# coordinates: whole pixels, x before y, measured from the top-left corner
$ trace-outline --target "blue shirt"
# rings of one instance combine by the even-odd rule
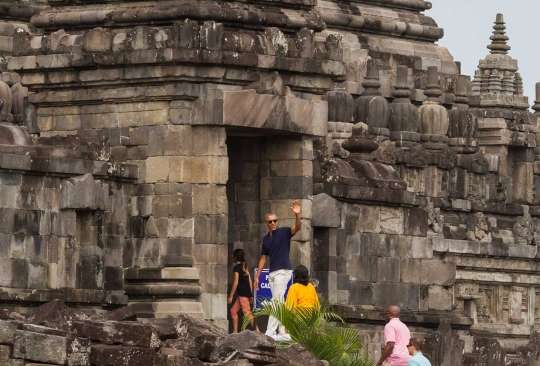
[[[261,255],[268,255],[270,258],[270,272],[283,269],[292,269],[289,256],[290,252],[290,240],[292,237],[291,227],[280,227],[275,230],[271,236],[269,232],[263,239]]]
[[[408,366],[432,366],[429,360],[424,356],[423,356],[421,352],[417,352],[410,360],[409,359]]]

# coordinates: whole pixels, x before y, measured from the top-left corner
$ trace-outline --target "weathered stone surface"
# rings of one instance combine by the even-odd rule
[[[178,340],[172,344],[167,341],[171,348],[180,349],[186,351],[186,356],[191,357],[195,356],[204,361],[210,361],[216,346],[227,336],[227,332],[222,329],[208,323],[202,320],[196,319],[184,314],[180,314],[176,319],[175,325],[177,332]]]
[[[90,360],[91,364],[96,365],[127,366],[125,365],[135,366],[152,365],[156,356],[155,351],[149,348],[103,345],[92,345],[91,348]]]
[[[294,344],[285,348],[278,348],[276,351],[278,359],[277,364],[287,366],[301,365],[312,366],[322,366],[325,364],[320,360],[313,356],[313,354],[303,346],[299,344]]]
[[[246,330],[240,333],[232,334],[223,339],[213,351],[210,358],[212,362],[220,363],[227,360],[240,359],[244,358],[255,364],[270,364],[277,361],[276,349],[274,340],[261,333]]]
[[[29,319],[30,324],[43,325],[54,328],[69,330],[75,321],[80,320],[82,317],[67,306],[61,300],[54,300],[43,305],[36,309],[34,316]]]
[[[85,174],[84,176],[63,181],[60,186],[60,207],[63,209],[85,209],[106,211],[108,209],[109,199],[109,186],[99,181],[95,181],[91,174]]]
[[[104,322],[84,321],[80,322],[76,321],[72,324],[72,329],[81,337],[87,338],[107,344],[121,344],[127,346],[135,347],[158,348],[160,343],[157,334],[153,333],[151,328],[145,325],[132,322],[122,322],[108,321]]]
[[[315,227],[341,227],[341,204],[336,200],[324,193],[322,193],[313,197],[313,213],[311,225]]]
[[[13,354],[15,358],[23,358],[29,360],[60,365],[68,364],[73,365],[89,365],[90,341],[69,336],[65,337],[19,330],[15,332],[15,338],[13,346]]]

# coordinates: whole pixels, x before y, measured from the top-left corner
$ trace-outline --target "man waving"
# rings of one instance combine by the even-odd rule
[[[292,275],[292,267],[290,261],[290,240],[301,228],[301,218],[300,220],[301,207],[299,201],[295,200],[291,208],[295,215],[295,225],[291,227],[278,227],[278,219],[275,214],[269,213],[265,215],[265,224],[268,229],[268,234],[263,238],[261,254],[258,269],[257,276],[254,282],[254,288],[258,289],[259,278],[268,258],[270,258],[270,264],[269,283],[272,295],[272,299],[284,299],[285,292]],[[278,340],[286,340],[288,336],[283,325],[278,322],[274,317],[269,317],[266,335],[270,336]]]

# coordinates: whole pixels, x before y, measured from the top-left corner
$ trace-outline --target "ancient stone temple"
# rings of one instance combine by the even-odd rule
[[[254,1],[23,0],[0,3],[0,211],[0,300],[2,307],[30,315],[36,306],[55,298],[80,309],[97,309],[131,305],[139,317],[161,318],[183,312],[228,327],[226,298],[230,282],[232,249],[243,247],[253,268],[259,258],[265,212],[276,212],[283,227],[294,222],[290,201],[301,200],[303,228],[292,240],[291,262],[308,266],[319,283],[319,293],[346,313],[349,322],[359,329],[368,356],[378,360],[382,343],[383,308],[394,303],[403,309],[403,319],[415,333],[424,336],[433,365],[538,365],[540,306],[540,157],[537,116],[540,112],[540,88],[531,114],[516,60],[512,58],[503,16],[497,14],[488,54],[473,77],[461,75],[459,64],[446,49],[437,45],[444,32],[425,12],[432,4],[423,0],[278,0]]]

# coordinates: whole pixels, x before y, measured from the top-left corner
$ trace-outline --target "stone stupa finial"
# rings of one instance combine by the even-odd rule
[[[506,55],[511,48],[507,43],[509,38],[506,34],[505,30],[506,28],[503,15],[499,13],[497,15],[494,27],[493,34],[490,38],[492,43],[486,47],[489,49],[491,54],[502,54]]]

